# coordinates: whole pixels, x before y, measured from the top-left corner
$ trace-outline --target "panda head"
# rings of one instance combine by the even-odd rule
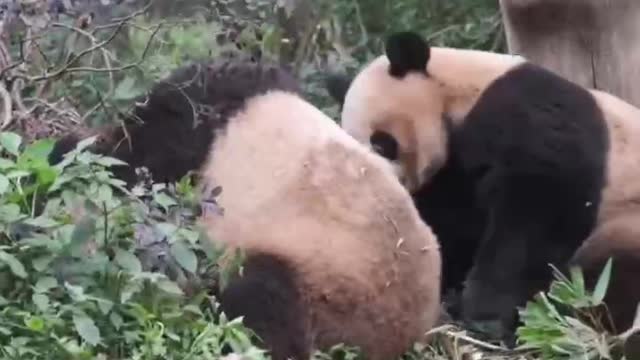
[[[342,112],[342,127],[359,141],[369,145],[376,151],[394,164],[397,174],[405,186],[413,190],[427,179],[429,166],[435,166],[444,162],[446,142],[444,122],[442,117],[444,98],[438,84],[430,78],[427,69],[430,57],[430,47],[421,37],[412,33],[398,33],[389,38],[386,45],[386,56],[378,57],[361,71],[355,78],[345,94]],[[420,129],[426,130],[421,134]]]
[[[431,47],[420,35],[410,32],[400,32],[389,37],[386,44],[386,54],[377,58],[362,69],[348,86],[336,86],[337,79],[331,79],[330,94],[343,103],[341,126],[359,141],[370,146],[377,152],[394,163],[397,175],[409,190],[414,191],[427,182],[434,173],[441,168],[447,159],[448,130],[461,123],[481,93],[491,82],[522,61],[520,57],[480,51]],[[348,90],[340,92],[340,88]]]

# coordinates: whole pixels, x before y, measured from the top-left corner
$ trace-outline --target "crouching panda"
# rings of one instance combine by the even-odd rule
[[[217,202],[224,212],[205,213],[201,220],[211,239],[226,246],[228,250],[243,249],[246,255],[243,274],[230,282],[220,296],[221,308],[231,318],[243,316],[246,325],[256,332],[274,359],[307,359],[314,349],[324,350],[341,343],[359,348],[368,359],[393,359],[405,352],[433,326],[439,314],[440,251],[437,241],[429,227],[422,222],[407,192],[397,180],[388,163],[349,136],[334,122],[300,97],[298,86],[290,75],[278,67],[234,59],[183,67],[151,89],[147,102],[135,108],[135,121],[126,122],[124,126],[98,130],[102,141],[93,151],[112,154],[134,166],[148,166],[155,181],[174,181],[190,170],[198,170],[199,186],[205,189],[222,187]],[[61,140],[52,161],[56,161],[79,139],[71,135]],[[132,180],[131,167],[122,167],[119,176]]]
[[[417,33],[403,32],[389,37],[385,54],[374,60],[360,71],[347,89],[343,100],[342,127],[359,141],[372,147],[394,164],[399,178],[412,193],[423,217],[433,228],[442,247],[444,286],[455,286],[464,281],[462,296],[462,317],[494,336],[510,338],[517,323],[517,307],[548,286],[551,279],[551,263],[563,269],[572,264],[581,266],[589,274],[590,285],[608,257],[614,257],[611,285],[606,300],[613,319],[613,330],[622,331],[630,326],[640,297],[640,287],[635,285],[640,275],[640,110],[606,93],[581,87],[520,57],[481,51],[431,47]],[[339,94],[340,86],[332,84],[333,94]]]

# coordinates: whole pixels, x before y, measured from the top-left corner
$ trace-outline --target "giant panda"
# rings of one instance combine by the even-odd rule
[[[464,49],[432,47],[415,32],[400,32],[388,37],[385,54],[373,60],[362,69],[343,93],[341,125],[353,137],[376,150],[393,164],[398,177],[411,192],[423,218],[433,229],[442,247],[444,288],[462,286],[462,318],[477,329],[512,342],[518,319],[517,309],[537,292],[545,289],[551,280],[551,263],[563,270],[572,265],[582,266],[591,286],[607,258],[613,257],[613,273],[606,301],[613,320],[610,330],[621,331],[630,326],[640,295],[640,221],[640,110],[607,93],[581,87],[519,56]],[[330,92],[341,95],[334,78]]]
[[[276,66],[236,59],[187,66],[178,70],[151,89],[148,99],[135,109],[135,118],[121,126],[97,130],[102,141],[93,151],[110,154],[135,166],[148,166],[154,181],[175,181],[189,170],[197,170],[198,185],[206,196],[210,189],[222,187],[216,202],[223,211],[204,211],[201,221],[210,238],[230,251],[241,248],[246,254],[242,276],[235,277],[220,295],[221,309],[231,318],[243,316],[246,325],[261,338],[274,359],[308,359],[313,350],[326,350],[340,343],[359,348],[368,359],[379,360],[397,358],[435,324],[440,311],[440,255],[438,243],[430,228],[422,222],[409,194],[397,180],[388,162],[353,139],[332,120],[302,98],[295,80],[287,72]],[[78,137],[72,134],[60,140],[51,161],[56,162],[77,142]],[[120,167],[118,175],[132,185],[135,175],[130,167]]]

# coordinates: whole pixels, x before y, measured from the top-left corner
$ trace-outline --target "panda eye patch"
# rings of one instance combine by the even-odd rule
[[[392,161],[398,160],[399,155],[399,147],[398,143],[394,137],[388,133],[383,131],[375,131],[371,136],[369,140],[374,150],[375,151],[382,156]]]

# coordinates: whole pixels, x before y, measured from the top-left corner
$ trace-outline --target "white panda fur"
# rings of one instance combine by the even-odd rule
[[[250,100],[245,109],[229,121],[229,125],[213,145],[203,172],[204,185],[223,187],[218,201],[225,215],[206,218],[205,224],[212,239],[217,239],[231,248],[242,248],[250,253],[269,254],[288,261],[295,270],[300,287],[313,312],[310,329],[315,347],[326,349],[339,342],[361,347],[370,359],[395,359],[435,323],[439,309],[439,256],[437,242],[428,228],[423,225],[410,199],[382,158],[366,150],[317,109],[290,93],[273,92]],[[335,309],[350,309],[343,314]]]
[[[372,135],[383,133],[399,178],[412,193],[421,214],[439,238],[443,255],[443,286],[460,287],[466,278],[462,300],[463,318],[482,325],[491,333],[504,337],[515,324],[516,306],[520,306],[536,292],[544,289],[550,279],[549,262],[559,267],[576,263],[589,271],[589,284],[607,256],[614,256],[614,275],[607,299],[618,331],[629,327],[640,292],[626,280],[640,277],[640,238],[633,241],[631,235],[640,231],[640,217],[634,216],[640,204],[640,110],[610,94],[581,87],[517,56],[473,50],[431,47],[415,33],[397,33],[388,40],[386,53],[362,68],[349,87],[343,100],[342,127],[362,143],[370,145]],[[563,213],[575,213],[575,219],[568,219]]]

